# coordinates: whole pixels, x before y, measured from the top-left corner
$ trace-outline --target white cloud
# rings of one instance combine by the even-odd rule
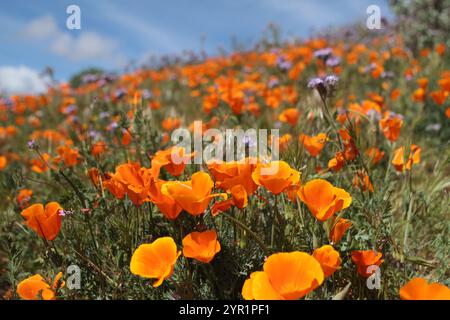
[[[70,31],[66,31],[59,28],[54,18],[50,14],[37,18],[29,22],[22,30],[20,34],[23,38],[42,41],[48,41],[50,51],[71,61],[77,61],[93,59],[98,59],[109,60],[115,62],[120,55],[118,52],[118,44],[116,40],[104,36],[92,31],[86,32],[82,31],[75,37]]]
[[[28,39],[39,40],[47,39],[60,33],[58,29],[57,24],[54,18],[50,15],[45,15],[29,22],[23,29],[20,33],[21,36]]]
[[[50,48],[53,53],[65,57],[70,60],[75,61],[98,58],[103,59],[109,59],[116,57],[118,44],[115,40],[104,37],[94,32],[85,32],[76,38],[66,33],[60,33],[52,42]]]
[[[47,83],[48,79],[41,77],[37,71],[28,67],[22,65],[20,66],[0,66],[0,93],[11,94],[31,94],[42,93],[47,91]]]

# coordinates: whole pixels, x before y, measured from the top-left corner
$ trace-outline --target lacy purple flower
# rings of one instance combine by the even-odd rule
[[[285,58],[285,56],[281,55],[277,57],[276,64],[280,69],[284,70],[288,70],[292,67],[292,63]]]
[[[14,105],[14,104],[13,100],[7,97],[3,98],[0,98],[0,104],[2,104],[6,106],[7,108],[11,109]]]
[[[314,89],[321,85],[323,86],[324,84],[324,82],[321,78],[318,77],[310,79],[307,86],[311,89]]]
[[[117,99],[121,99],[123,97],[127,94],[127,91],[125,89],[121,88],[119,90],[118,88],[115,92],[115,96]]]
[[[325,60],[330,57],[332,53],[332,49],[330,48],[322,48],[324,49],[320,49],[314,52],[314,57]]]
[[[144,89],[142,92],[142,95],[143,99],[150,99],[152,96],[152,91],[151,93],[148,89]]]
[[[389,71],[383,71],[381,74],[381,78],[384,79],[393,79],[395,75],[393,72]]]
[[[100,79],[97,83],[99,87],[104,87],[107,83],[108,82],[104,79]]]
[[[98,76],[94,74],[87,74],[83,76],[81,81],[83,84],[87,84],[95,82],[98,80]]]
[[[28,148],[31,150],[33,150],[37,148],[37,146],[35,140],[31,140],[27,142]]]
[[[275,78],[273,78],[269,80],[268,84],[268,88],[271,89],[278,85],[279,84],[279,80]]]
[[[340,57],[332,56],[330,57],[326,60],[326,65],[329,67],[335,67],[339,65],[341,61]]]
[[[63,110],[63,114],[68,115],[77,110],[77,106],[73,104],[72,104],[68,106]]]
[[[117,128],[119,127],[117,126],[119,126],[117,122],[112,122],[109,127],[111,129],[109,130],[113,130]]]
[[[96,138],[99,134],[100,133],[94,130],[90,130],[89,133],[89,137],[94,138]]]
[[[102,119],[107,118],[111,115],[107,112],[101,112],[99,115],[99,117]]]
[[[329,75],[325,77],[324,81],[326,86],[329,87],[335,87],[337,84],[339,80],[339,78],[335,75]]]

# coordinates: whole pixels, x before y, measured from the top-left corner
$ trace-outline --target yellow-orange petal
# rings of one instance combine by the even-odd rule
[[[276,253],[267,258],[266,262],[264,264],[264,271],[268,276],[272,287],[282,296],[286,299],[292,300],[301,298],[322,284],[324,278],[324,274],[321,266],[315,258],[308,254],[303,252],[295,251],[296,252],[282,253]]]
[[[17,287],[17,293],[22,299],[27,300],[37,300],[41,298],[44,300],[52,300],[55,298],[55,294],[49,285],[40,274],[36,274],[20,282]]]
[[[250,277],[244,284],[242,292],[243,298],[247,300],[284,300],[284,297],[279,294],[273,287],[270,282],[268,275],[263,271],[258,271],[252,273]]]
[[[340,268],[341,263],[341,259],[338,251],[337,251],[330,245],[325,245],[321,247],[314,250],[313,256],[320,264],[324,273],[324,276],[327,277],[331,276],[336,270]]]
[[[221,249],[220,243],[217,239],[217,235],[216,231],[212,230],[208,230],[203,232],[193,232],[184,237],[182,241],[183,247],[183,255],[188,258],[193,258],[201,262],[205,263],[209,263]]]
[[[446,286],[439,283],[435,283],[429,284],[427,280],[422,278],[415,278],[411,280],[400,289],[399,293],[402,300],[450,300],[450,289]]]
[[[155,288],[161,285],[163,281],[171,276],[175,264],[181,252],[177,251],[177,247],[174,241],[171,237],[163,237],[157,239],[150,244],[143,244],[138,247],[133,254],[130,263],[130,270],[133,274],[148,278],[154,278],[158,279],[153,285]]]

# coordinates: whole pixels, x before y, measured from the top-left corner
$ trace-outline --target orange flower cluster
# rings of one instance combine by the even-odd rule
[[[43,277],[39,274],[34,275],[23,280],[17,285],[17,293],[21,299],[28,300],[56,300],[56,293],[58,289],[64,287],[65,283],[61,279],[63,275],[60,271],[55,277],[51,285]]]
[[[135,250],[131,258],[130,265],[130,272],[145,278],[157,278],[156,282],[154,282],[153,287],[158,287],[173,274],[174,268],[179,256],[181,255],[181,251],[178,251],[175,241],[170,237],[162,237],[149,244],[142,244]],[[193,232],[185,236],[182,241],[183,247],[183,255],[187,258],[192,258],[203,263],[209,263],[220,250],[221,248],[219,241],[217,239],[217,233],[213,230],[201,232]]]

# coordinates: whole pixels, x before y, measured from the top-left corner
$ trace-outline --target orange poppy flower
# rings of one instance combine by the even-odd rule
[[[417,164],[420,163],[421,148],[416,145],[412,144],[410,149],[410,153],[406,162],[405,164],[404,155],[405,149],[404,147],[400,147],[394,151],[394,156],[392,160],[393,165],[397,171],[402,172],[405,170],[409,170],[411,169],[413,164]]]
[[[104,183],[104,185],[112,194],[118,198],[123,198],[125,192],[126,193],[135,206],[140,206],[145,202],[150,201],[148,192],[150,185],[155,181],[149,169],[142,167],[137,163],[126,163],[116,167],[116,171],[114,174],[110,175],[111,179],[107,179]]]
[[[45,209],[42,204],[35,204],[25,209],[20,214],[26,219],[25,224],[36,232],[39,236],[43,237],[47,240],[54,240],[58,234],[60,230],[61,226],[61,217],[60,212],[64,209],[56,202],[50,202],[45,205]]]
[[[383,157],[385,153],[385,152],[375,147],[371,148],[369,148],[366,152],[366,154],[370,160],[373,165],[375,165],[379,163]]]
[[[40,157],[36,159],[32,159],[31,162],[32,168],[31,166],[32,171],[36,172],[37,173],[42,173],[48,171],[49,167],[48,162],[50,159],[50,155],[46,153],[43,153],[41,154],[42,158]]]
[[[56,157],[53,161],[57,163],[63,161],[65,166],[68,167],[72,167],[76,165],[79,161],[80,155],[78,154],[78,150],[72,149],[68,146],[60,146],[55,150],[57,151],[59,156]]]
[[[369,176],[368,175],[365,171],[361,170],[357,170],[355,174],[352,182],[353,186],[359,188],[363,191],[367,191],[374,192],[374,188]]]
[[[326,278],[332,275],[336,270],[340,268],[341,263],[341,259],[338,251],[337,251],[330,245],[325,245],[321,247],[316,249],[315,249],[312,255],[320,264]]]
[[[217,239],[217,235],[216,231],[212,230],[201,232],[193,232],[184,237],[182,241],[183,249],[183,255],[188,258],[194,258],[194,259],[204,263],[209,263],[214,257],[221,249],[220,243]]]
[[[440,90],[438,90],[430,93],[430,95],[437,105],[443,105],[445,102],[449,94],[449,92]]]
[[[100,184],[101,176],[101,175],[100,171],[96,168],[90,168],[87,172],[87,174],[90,179],[90,180],[95,187],[98,188]]]
[[[396,101],[399,97],[401,94],[401,93],[400,89],[396,88],[394,89],[393,89],[390,95],[391,100]]]
[[[281,152],[284,152],[288,147],[292,140],[292,135],[290,134],[284,134],[284,135],[278,138],[276,138],[272,136],[270,136],[271,145],[278,144],[280,153]]]
[[[130,265],[130,272],[145,278],[155,278],[158,280],[153,283],[153,287],[157,287],[161,285],[163,281],[172,275],[176,261],[181,253],[181,251],[177,251],[177,247],[172,237],[162,237],[149,244],[142,244],[135,250],[131,258]]]
[[[241,185],[234,185],[230,190],[232,198],[221,201],[215,202],[211,210],[212,215],[215,216],[220,212],[224,212],[231,208],[233,205],[240,209],[242,209],[246,207],[248,203],[248,197],[244,187]]]
[[[301,201],[306,204],[313,216],[320,221],[324,221],[330,218],[337,212],[350,206],[353,197],[343,189],[335,187],[327,181],[322,179],[314,179],[301,186],[297,194]]]
[[[163,129],[167,131],[172,131],[172,130],[177,128],[180,127],[181,123],[180,119],[176,118],[167,118],[163,120],[162,125]]]
[[[400,289],[399,293],[402,300],[450,300],[450,289],[446,286],[442,284],[438,283],[431,283],[429,284],[427,280],[422,278],[414,278],[411,280]]]
[[[351,161],[355,159],[359,153],[359,152],[353,140],[353,139],[347,130],[341,129],[340,128],[339,133],[343,140],[344,148],[344,152],[343,154],[345,161]]]
[[[271,192],[276,195],[282,192],[292,185],[297,184],[300,178],[300,173],[296,170],[291,168],[286,162],[282,161],[274,161],[267,164],[259,163],[252,174],[253,181],[258,185],[263,186]]]
[[[339,218],[338,221],[333,224],[333,226],[330,231],[329,238],[332,243],[332,244],[336,244],[340,241],[347,230],[352,226],[352,222],[348,220],[343,218]]]
[[[287,109],[286,109],[279,115],[278,120],[282,122],[288,123],[290,125],[294,127],[297,124],[300,113],[296,108],[289,108]]]
[[[342,169],[342,168],[345,164],[346,161],[343,152],[337,152],[335,155],[335,157],[329,160],[328,164],[328,168],[329,168],[335,172],[337,172]]]
[[[187,181],[170,181],[163,184],[161,188],[161,191],[163,195],[170,197],[183,209],[194,216],[204,213],[213,197],[220,196],[226,197],[226,194],[211,194],[214,183],[208,174],[200,171],[193,174],[191,180]]]
[[[17,196],[17,202],[20,208],[24,208],[29,205],[29,199],[30,201],[32,194],[33,196],[33,191],[30,189],[24,189],[20,190],[18,195]]]
[[[298,183],[290,186],[285,190],[286,195],[290,201],[296,203],[297,199],[297,193],[301,185],[299,180],[299,182]],[[321,168],[317,169],[320,170],[320,169]]]
[[[162,186],[166,181],[159,180],[150,186],[149,190],[150,198],[151,202],[155,204],[164,215],[168,219],[172,220],[176,219],[182,210],[182,208],[177,204],[173,198],[162,194],[161,189]]]
[[[414,101],[419,102],[423,102],[425,100],[426,94],[425,90],[422,88],[418,88],[418,89],[414,91],[412,98]]]
[[[324,133],[319,133],[318,135],[314,136],[310,136],[302,134],[300,135],[299,139],[303,144],[306,149],[311,156],[316,157],[322,150],[327,140],[327,135]]]
[[[247,194],[250,195],[254,193],[259,186],[255,183],[252,178],[252,174],[256,166],[256,159],[248,158],[241,161],[222,162],[212,161],[208,163],[208,170],[210,171],[216,182],[216,187],[226,191],[230,190],[233,186],[237,185],[241,185],[244,187]]]
[[[91,153],[93,156],[97,156],[103,153],[107,150],[107,146],[106,142],[102,141],[100,141],[93,144],[91,149]]]
[[[435,49],[437,53],[441,56],[444,55],[446,48],[446,47],[445,43],[439,43],[436,47]]]
[[[369,277],[373,272],[369,273],[369,266],[378,266],[382,264],[384,260],[380,258],[382,258],[382,252],[376,252],[372,250],[357,250],[351,252],[352,261],[356,264],[358,273],[363,277]]]
[[[63,161],[65,166],[70,167],[75,166],[79,161],[79,155],[78,150],[72,149],[68,146],[60,146],[57,148],[57,152],[59,155],[53,160],[57,163]]]
[[[402,127],[403,123],[403,118],[400,116],[389,112],[387,113],[386,113],[384,118],[381,119],[379,123],[383,133],[388,140],[393,142],[397,140],[399,136],[401,127]]]
[[[7,165],[7,158],[4,156],[0,156],[0,171],[4,170]]]
[[[21,281],[18,285],[16,290],[21,299],[26,300],[40,300],[38,299],[47,300],[53,300],[56,298],[55,294],[57,289],[64,286],[64,282],[60,280],[62,277],[62,272],[59,272],[55,277],[52,285],[50,286],[47,282],[41,275],[37,274],[27,278]]]
[[[245,187],[241,185],[234,185],[230,190],[233,201],[233,204],[240,209],[242,209],[246,207],[248,203],[248,198]]]
[[[129,129],[123,129],[122,134],[121,144],[124,146],[129,146],[132,141],[132,136]]]
[[[438,82],[438,84],[443,92],[444,91],[450,92],[450,77],[448,74],[447,76],[443,76],[443,79],[440,79]]]
[[[277,253],[268,257],[264,264],[263,271],[253,272],[245,282],[242,289],[242,295],[245,300],[295,300],[303,297],[321,285],[324,279],[324,274],[321,266],[319,262],[309,254],[302,252],[297,251],[288,253]]]
[[[193,158],[195,153],[186,154],[184,147],[173,146],[168,149],[160,151],[157,151],[151,162],[152,166],[153,175],[158,177],[160,168],[164,168],[172,175],[176,177],[180,176],[183,172],[185,168],[186,164],[190,163],[190,159]]]
[[[424,89],[425,90],[427,89],[429,81],[428,78],[418,78],[420,79],[416,79],[418,80],[416,81],[420,88]]]
[[[119,199],[123,199],[126,193],[126,189],[124,185],[116,180],[115,178],[114,180],[114,175],[106,172],[105,176],[105,180],[103,181],[103,185],[115,198]]]

